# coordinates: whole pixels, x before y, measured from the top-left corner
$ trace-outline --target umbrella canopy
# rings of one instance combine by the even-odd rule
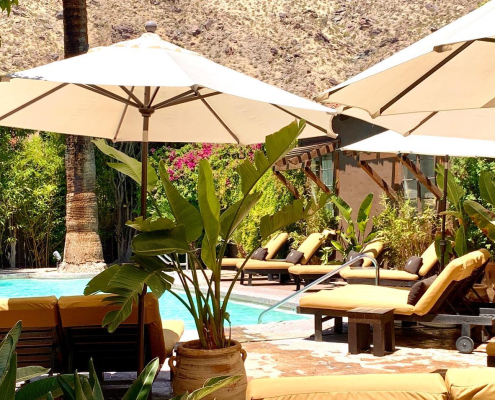
[[[339,148],[343,151],[351,151],[381,153],[412,154],[417,154],[435,156],[475,157],[495,158],[495,141],[489,141],[470,139],[447,138],[431,136],[413,136],[405,137],[396,132],[388,130],[384,132],[346,146]]]
[[[343,113],[388,128],[406,135],[411,134],[417,135],[440,136],[493,140],[493,123],[495,119],[495,25],[495,2],[491,1],[485,5],[441,29],[349,80],[319,95],[317,99],[322,102],[344,105]]]
[[[148,25],[149,32],[137,39],[92,49],[86,54],[13,74],[3,78],[9,82],[0,83],[0,96],[7,101],[0,103],[0,125],[104,138],[116,141],[142,141],[143,111],[152,116],[148,131],[148,140],[155,142],[198,142],[251,144],[264,142],[265,136],[298,118],[306,119],[308,124],[303,137],[325,135],[329,127],[329,115],[334,112],[329,108],[287,92],[215,63],[194,52],[183,49],[163,40],[153,32],[157,25]],[[145,93],[148,88],[149,102]]]

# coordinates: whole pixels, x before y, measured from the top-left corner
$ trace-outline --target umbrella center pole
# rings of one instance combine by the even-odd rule
[[[139,109],[143,117],[143,130],[141,156],[142,169],[141,184],[141,214],[144,221],[147,217],[147,186],[148,164],[148,142],[149,120],[154,111],[149,105],[150,99],[150,87],[145,87],[145,103],[147,106]],[[142,292],[139,297],[138,308],[138,359],[137,372],[138,376],[144,369],[145,363],[145,348],[144,344],[145,340],[145,298],[147,291],[147,285],[145,284]]]
[[[444,178],[443,187],[444,191],[442,201],[442,220],[441,235],[441,239],[439,243],[441,256],[440,263],[440,272],[444,270],[445,264],[445,256],[447,244],[446,237],[446,215],[445,213],[447,210],[448,182],[449,164],[449,159],[447,155],[445,159]]]

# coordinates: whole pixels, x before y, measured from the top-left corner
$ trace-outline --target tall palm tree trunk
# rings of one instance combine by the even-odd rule
[[[94,149],[89,137],[67,135],[66,144],[65,162],[67,187],[66,210],[66,233],[64,255],[64,259],[60,270],[66,272],[97,271],[104,268],[102,247],[98,232],[98,207],[95,193],[96,179],[96,171]],[[64,47],[65,59],[88,52],[88,38],[86,0],[63,0],[64,18]]]

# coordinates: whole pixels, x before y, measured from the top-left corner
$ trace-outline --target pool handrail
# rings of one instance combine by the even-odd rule
[[[348,261],[336,269],[315,280],[298,291],[297,291],[263,311],[258,318],[258,324],[262,323],[263,316],[267,313],[274,310],[293,298],[305,292],[312,287],[328,279],[339,272],[344,268],[349,266],[362,259],[366,258],[370,260],[373,264],[375,268],[375,285],[378,286],[380,285],[380,269],[377,262],[375,258],[367,254],[361,254]]]

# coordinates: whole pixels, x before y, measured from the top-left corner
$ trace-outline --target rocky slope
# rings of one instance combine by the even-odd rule
[[[151,19],[159,23],[158,35],[178,45],[199,52],[217,62],[308,98],[340,82],[471,11],[479,5],[479,0],[216,0],[88,0],[90,42],[92,47],[136,37],[144,31],[144,23]],[[19,0],[20,5],[14,9],[10,17],[2,15],[0,19],[0,33],[2,37],[0,52],[0,72],[5,73],[28,68],[58,60],[63,56],[62,0]]]

